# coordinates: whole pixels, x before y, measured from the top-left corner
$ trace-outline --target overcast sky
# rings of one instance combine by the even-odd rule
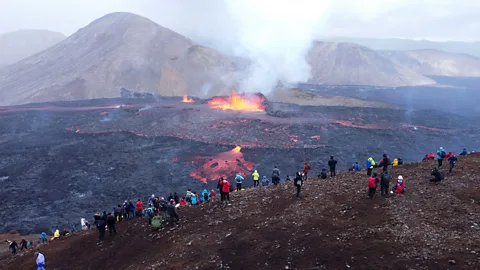
[[[0,34],[21,29],[46,29],[70,35],[93,20],[111,12],[122,11],[132,12],[149,18],[162,25],[185,35],[217,39],[235,39],[238,29],[238,14],[248,17],[249,12],[257,12],[253,21],[259,22],[259,18],[267,21],[274,16],[277,21],[281,17],[287,22],[292,12],[318,12],[318,20],[313,21],[311,26],[317,36],[380,37],[395,37],[438,40],[480,40],[480,1],[468,0],[340,0],[333,1],[327,0],[304,1],[260,0],[251,3],[242,13],[231,14],[232,9],[239,5],[245,7],[243,0],[229,0],[228,5],[221,0],[183,0],[179,1],[171,0],[49,0],[36,1],[32,0],[17,0],[13,1],[2,1],[0,11]],[[255,23],[251,23],[248,27],[255,27]]]

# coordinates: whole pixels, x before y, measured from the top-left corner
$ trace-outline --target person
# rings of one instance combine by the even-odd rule
[[[395,167],[399,165],[398,158],[394,158],[393,163],[392,161],[392,166]]]
[[[162,198],[161,196],[159,204],[160,208],[160,215],[164,221],[165,219],[166,221],[167,215],[167,209],[168,203],[163,196]],[[186,200],[185,201],[186,203]]]
[[[177,193],[178,192],[174,192],[174,194],[173,198],[176,204],[178,204],[180,201],[179,197]]]
[[[135,207],[132,201],[130,199],[127,206],[128,210],[130,219],[131,218],[135,217],[134,216]]]
[[[20,250],[22,251],[23,249],[27,249],[27,241],[25,239],[21,239],[20,244]]]
[[[99,240],[101,243],[104,239],[106,230],[106,221],[104,219],[100,219],[97,224],[97,227],[99,235]]]
[[[88,220],[85,220],[85,222],[87,230],[89,230],[91,225],[89,224]]]
[[[202,195],[204,202],[207,202],[209,200],[210,196],[209,192],[205,189],[202,191]]]
[[[174,197],[172,193],[169,193],[169,196],[167,198],[167,202],[170,202],[173,198],[174,200]]]
[[[426,156],[426,160],[434,160],[435,158],[435,156],[433,152],[431,152]]]
[[[228,180],[224,178],[222,186],[222,191],[224,198],[222,201],[226,201],[228,202],[230,201],[229,197],[230,189],[230,184]]]
[[[47,236],[45,232],[42,232],[39,237],[39,238],[41,242],[41,243],[45,243],[47,240]]]
[[[330,176],[332,177],[336,176],[336,168],[337,162],[334,158],[334,156],[331,156],[329,162],[328,160],[328,165],[330,169]]]
[[[381,178],[381,194],[382,198],[386,198],[388,196],[389,190],[389,184],[391,177],[388,171],[389,170],[384,170],[382,175]]]
[[[396,183],[393,187],[392,190],[394,193],[399,194],[404,193],[406,189],[405,186],[405,182],[402,176],[398,176]]]
[[[114,215],[111,214],[113,213],[108,213],[106,222],[109,232],[110,235],[116,234],[116,230],[115,225],[116,221]]]
[[[304,163],[303,172],[303,179],[306,180],[307,180],[308,174],[311,169],[310,165],[305,161]]]
[[[398,165],[403,165],[403,159],[399,157],[398,160]]]
[[[373,169],[375,166],[375,161],[372,156],[367,159],[367,163],[365,164],[365,168],[367,168],[367,176],[371,176],[372,174]]]
[[[86,224],[85,220],[86,222],[85,218],[81,218],[81,230],[87,230]]]
[[[193,194],[191,189],[189,189],[186,191],[186,195],[185,198],[186,196],[186,201],[190,203],[191,203],[191,198],[192,194]]]
[[[154,194],[152,194],[148,202],[149,203],[153,205],[154,205],[156,199]]]
[[[439,169],[435,167],[432,171],[431,174],[431,175],[435,177],[429,181],[433,182],[437,183],[443,180],[444,178],[444,173],[439,170]]]
[[[384,153],[383,155],[383,159],[381,160],[379,165],[377,166],[379,167],[383,167],[383,171],[387,171],[388,169],[388,165],[389,167],[392,163],[389,157]]]
[[[197,205],[199,200],[197,195],[196,192],[193,192],[191,196],[191,205]]]
[[[276,185],[279,183],[280,179],[280,172],[276,165],[272,172],[272,182],[275,186]]]
[[[187,203],[185,198],[183,196],[181,200],[180,198],[180,206],[185,206]]]
[[[212,189],[210,192],[210,198],[216,197],[216,192]]]
[[[101,218],[101,216],[99,212],[96,212],[94,216],[94,225],[97,226],[98,224],[98,222]]]
[[[449,168],[449,174],[451,174],[453,169],[455,165],[458,160],[459,159],[455,156],[457,155],[453,155],[448,158],[449,164],[450,165]]]
[[[260,176],[257,170],[255,170],[253,174],[252,173],[254,187],[260,186],[259,185],[259,178]]]
[[[424,161],[428,160],[428,154],[426,154],[424,158],[421,160]]]
[[[141,216],[143,211],[143,206],[144,206],[142,201],[140,200],[142,199],[138,199],[137,203],[136,204],[137,216]]]
[[[353,170],[356,171],[361,171],[361,168],[359,164],[357,163],[359,162],[355,162],[352,167]]]
[[[319,176],[318,177],[322,179],[326,179],[328,175],[326,170],[327,169],[323,168]]]
[[[369,177],[368,182],[368,189],[369,187],[368,197],[371,199],[373,199],[375,195],[376,191],[377,185],[379,182],[378,176],[376,172],[373,172],[373,175]]]
[[[13,240],[13,241],[6,240],[6,241],[9,245],[9,249],[10,249],[12,254],[15,255],[16,255],[17,250],[18,246],[18,243],[17,245],[16,241]]]
[[[172,203],[169,203],[167,207],[167,210],[169,217],[170,224],[172,227],[174,222],[177,223],[179,222],[179,217],[177,213],[175,205],[171,202]]]
[[[225,200],[224,199],[223,193],[222,190],[223,181],[223,177],[220,177],[220,178],[217,184],[217,189],[218,189],[221,196],[221,201]]]
[[[269,181],[267,177],[265,176],[263,176],[262,181],[262,186],[268,186],[269,185]]]
[[[38,270],[45,270],[44,265],[45,267],[45,258],[43,254],[38,252],[35,252],[36,261],[37,269]]]
[[[236,191],[241,191],[242,187],[242,182],[243,184],[244,179],[240,172],[238,173],[237,174],[235,178],[236,184]]]
[[[290,175],[286,175],[285,181],[288,182],[286,181],[291,181],[290,177],[288,176]]]
[[[444,147],[440,147],[437,151],[437,157],[438,163],[438,167],[441,168],[443,164],[443,160],[446,156],[446,151],[442,148]]]
[[[297,172],[294,181],[294,185],[295,185],[297,190],[296,197],[299,198],[300,198],[300,194],[302,185],[303,185],[304,177],[303,177],[301,172]]]
[[[463,148],[463,151],[459,154],[462,155],[467,155],[468,153],[466,148]]]

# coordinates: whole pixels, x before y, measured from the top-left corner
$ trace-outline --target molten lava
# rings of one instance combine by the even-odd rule
[[[234,153],[236,153],[240,152],[241,148],[240,146],[236,146],[233,150],[230,150]]]
[[[187,95],[184,95],[182,99],[182,102],[187,103],[191,103],[195,102],[195,100],[190,98],[189,99]]]
[[[261,96],[253,95],[251,96],[239,95],[236,91],[232,90],[232,95],[226,98],[222,97],[215,97],[208,101],[208,103],[212,109],[230,110],[234,110],[248,112],[262,112],[266,110],[263,104],[263,99]]]

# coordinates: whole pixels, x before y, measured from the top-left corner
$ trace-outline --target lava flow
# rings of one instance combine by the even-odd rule
[[[249,174],[254,169],[255,165],[254,163],[245,160],[241,151],[241,147],[238,146],[229,151],[220,153],[215,156],[197,156],[184,160],[186,163],[199,164],[204,163],[200,167],[195,170],[189,175],[205,183],[209,180],[216,181],[221,177],[231,177],[238,173],[245,175]],[[172,160],[178,160],[176,157]]]
[[[263,97],[255,95],[249,96],[243,95],[239,95],[236,91],[232,90],[232,94],[227,98],[223,97],[215,97],[208,101],[208,103],[212,109],[231,110],[241,111],[248,112],[264,112],[265,108],[263,104]]]
[[[187,103],[191,103],[195,102],[195,100],[191,98],[187,98],[189,97],[186,95],[184,95],[182,99],[182,102]]]

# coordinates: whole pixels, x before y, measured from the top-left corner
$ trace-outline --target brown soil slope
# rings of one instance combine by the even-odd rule
[[[366,177],[364,172],[359,173],[351,172],[339,174],[336,178],[327,180],[309,179],[304,187],[301,200],[294,199],[294,188],[291,182],[274,187],[251,189],[232,195],[234,202],[228,207],[217,201],[200,206],[180,209],[181,224],[177,228],[151,232],[143,218],[118,225],[118,236],[108,237],[102,246],[97,246],[95,231],[71,236],[40,248],[46,257],[47,269],[261,269],[478,269],[480,265],[480,235],[479,231],[480,201],[480,155],[474,154],[461,159],[455,171],[443,183],[436,185],[428,182],[432,162],[408,164],[392,169],[393,176],[403,175],[406,181],[408,192],[382,200],[377,197],[373,201],[366,198]],[[32,269],[34,262],[33,254],[26,254],[17,258],[0,260],[0,266],[9,269]]]

